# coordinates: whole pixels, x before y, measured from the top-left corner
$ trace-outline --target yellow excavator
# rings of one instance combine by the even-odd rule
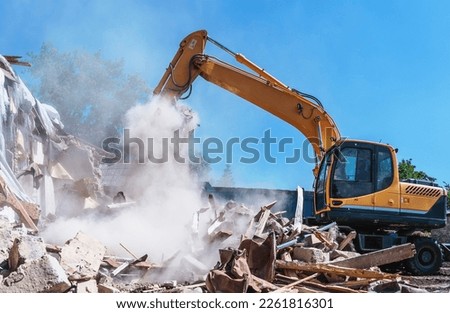
[[[210,82],[231,92],[281,119],[298,129],[311,144],[316,156],[316,165],[313,171],[315,177],[314,188],[314,210],[316,221],[320,223],[335,221],[340,225],[358,231],[357,246],[361,252],[373,251],[408,242],[415,243],[416,255],[404,263],[408,271],[417,275],[433,274],[438,271],[443,261],[442,247],[430,236],[430,230],[445,227],[447,212],[447,193],[445,189],[427,181],[400,181],[395,149],[391,145],[360,140],[342,138],[335,123],[317,98],[289,87],[239,53],[235,53],[208,36],[207,31],[199,30],[188,35],[181,42],[179,48],[160,81],[154,90],[154,94],[178,100],[186,94],[190,94],[194,80],[199,76]],[[204,53],[207,42],[211,42],[232,55],[235,60],[249,69],[243,70]]]

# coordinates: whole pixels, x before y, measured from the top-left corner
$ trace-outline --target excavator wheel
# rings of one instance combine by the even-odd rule
[[[430,275],[434,274],[439,271],[443,261],[443,254],[441,248],[437,242],[437,241],[431,238],[423,237],[415,237],[413,241],[415,248],[416,252],[415,256],[405,261],[406,268],[411,274],[420,276],[421,275]]]

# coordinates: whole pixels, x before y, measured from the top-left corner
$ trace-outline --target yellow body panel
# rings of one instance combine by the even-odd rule
[[[329,203],[333,204],[333,207],[343,207],[347,206],[362,207],[370,207],[373,209],[380,208],[387,209],[391,209],[398,212],[400,209],[400,195],[399,191],[398,184],[393,184],[386,189],[370,194],[362,196],[349,198],[341,198],[337,199],[331,198]],[[336,205],[337,201],[342,202],[342,204]]]
[[[401,209],[404,210],[421,211],[425,212],[429,210],[437,201],[441,197],[447,193],[442,187],[436,187],[420,185],[402,182],[400,183],[401,195]]]

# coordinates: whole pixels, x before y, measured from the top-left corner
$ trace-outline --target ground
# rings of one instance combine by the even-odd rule
[[[438,275],[428,276],[402,276],[402,278],[412,286],[431,292],[450,292],[450,262],[443,262],[443,265]]]

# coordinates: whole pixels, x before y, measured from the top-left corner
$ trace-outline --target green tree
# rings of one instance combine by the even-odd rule
[[[124,71],[123,61],[108,61],[99,52],[95,53],[78,50],[66,53],[58,51],[52,44],[47,43],[42,45],[40,52],[36,54],[29,54],[33,65],[30,69],[31,76],[35,78],[37,83],[33,91],[42,102],[47,103],[55,107],[60,114],[65,131],[98,145],[107,137],[120,135],[124,124],[124,116],[127,110],[138,103],[146,101],[150,92],[143,79],[136,75],[127,75]]]
[[[447,191],[447,206],[450,210],[450,184],[445,182],[444,183],[444,187]]]
[[[410,179],[408,178],[416,179],[420,179],[432,181],[436,181],[436,178],[430,176],[424,172],[422,171],[416,171],[416,166],[412,164],[412,159],[407,159],[409,160],[402,159],[398,166],[400,179]]]

